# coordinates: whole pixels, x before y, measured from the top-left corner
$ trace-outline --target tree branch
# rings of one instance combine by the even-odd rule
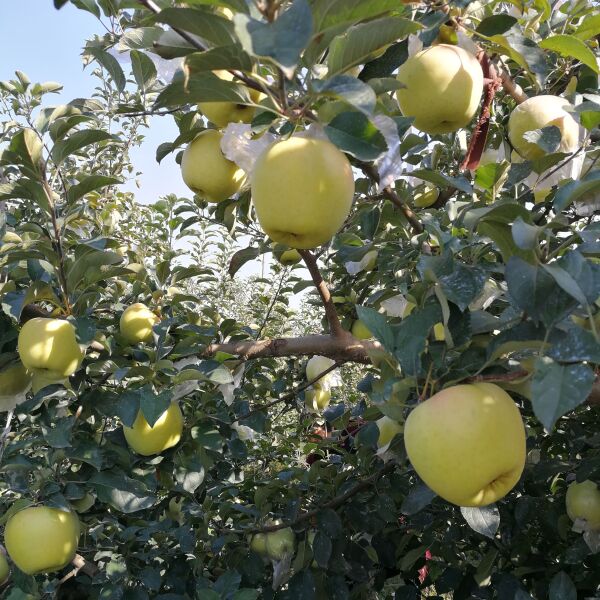
[[[500,75],[501,83],[504,91],[509,95],[519,104],[523,103],[528,97],[518,85],[514,83],[509,74],[505,70],[501,70]]]
[[[323,304],[331,335],[336,338],[344,338],[347,334],[342,327],[334,304],[333,303],[330,292],[320,272],[314,255],[308,250],[298,250],[303,259],[317,289],[321,298]]]

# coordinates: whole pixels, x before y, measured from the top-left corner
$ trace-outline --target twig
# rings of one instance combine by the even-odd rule
[[[528,97],[518,85],[514,83],[514,82],[510,76],[505,70],[501,70],[500,75],[501,83],[504,91],[509,95],[519,104],[523,103]]]
[[[485,382],[492,381],[511,381],[521,379],[527,377],[531,373],[524,370],[519,371],[514,371],[506,373],[500,373],[481,375],[477,375],[470,377],[465,380],[465,383]]]
[[[12,420],[14,414],[14,410],[7,411],[7,417],[5,426],[2,433],[0,437],[0,464],[1,464],[3,456],[6,446],[8,437],[10,433]]]
[[[308,250],[298,250],[303,259],[317,289],[321,298],[331,334],[335,338],[345,337],[347,333],[342,327],[334,304],[332,300],[330,292],[320,273],[316,260],[312,253]]]

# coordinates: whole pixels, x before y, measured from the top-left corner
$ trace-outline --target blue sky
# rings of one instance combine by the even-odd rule
[[[88,97],[92,94],[96,81],[91,75],[91,68],[83,69],[81,51],[86,39],[104,31],[101,25],[93,15],[77,9],[69,3],[59,11],[54,8],[52,0],[0,0],[0,80],[13,79],[15,70],[23,71],[33,82],[54,81],[64,84],[64,91],[59,95],[53,94],[46,96],[48,104],[60,104],[77,97]],[[135,170],[142,172],[139,189],[134,181],[129,183],[123,188],[135,192],[138,201],[149,203],[168,193],[189,197],[191,193],[182,182],[179,169],[172,155],[164,159],[160,165],[155,161],[155,149],[160,143],[173,140],[177,135],[177,129],[171,117],[156,117],[151,119],[150,128],[141,130],[146,137],[141,147],[134,150],[131,155]],[[128,70],[128,65],[123,65],[124,69]]]

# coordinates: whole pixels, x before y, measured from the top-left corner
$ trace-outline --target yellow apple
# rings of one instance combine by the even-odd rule
[[[444,324],[440,322],[435,324],[433,328],[434,338],[437,341],[445,341],[446,338]]]
[[[307,381],[313,381],[323,372],[334,365],[335,361],[326,357],[315,355],[308,360],[306,367],[306,375]],[[315,385],[319,386],[326,382],[332,371],[318,380]]]
[[[123,426],[123,431],[128,445],[136,452],[141,455],[146,456],[160,453],[165,450],[174,446],[179,442],[183,429],[183,416],[179,405],[174,401],[170,406],[158,419],[151,428],[141,411],[139,411],[132,427]]]
[[[379,430],[379,435],[377,443],[379,448],[383,447],[390,443],[397,433],[401,433],[403,429],[402,425],[395,420],[386,416],[384,416],[376,421],[377,426]]]
[[[587,480],[580,483],[573,483],[568,487],[566,495],[566,505],[567,513],[571,520],[582,519],[586,520],[588,527],[593,530],[600,529],[600,491],[595,483],[590,480]]]
[[[415,207],[422,208],[427,208],[435,204],[439,196],[440,192],[439,188],[430,184],[426,184],[423,188],[420,188],[418,192],[414,195],[413,199],[413,203]]]
[[[488,383],[475,383],[455,386],[444,389],[413,409],[406,420],[404,436],[408,457],[417,473],[432,490],[446,500],[460,506],[484,506],[492,503],[503,497],[516,485],[524,468],[526,452],[526,436],[519,409],[509,395],[497,385]]]
[[[10,573],[10,568],[4,551],[0,551],[0,585],[4,584],[8,578]]]
[[[251,122],[255,112],[255,106],[246,105],[233,102],[200,102],[198,105],[199,110],[213,123],[218,127],[223,128],[228,125],[226,124],[240,122],[247,123]],[[223,80],[229,81],[233,81],[233,75],[225,70],[218,70],[213,73]],[[259,90],[249,89],[250,100],[254,103],[258,102],[260,94]]]
[[[148,307],[141,303],[135,303],[127,308],[122,314],[120,318],[120,332],[130,345],[142,342],[150,342],[153,337],[153,326],[160,321],[159,317],[151,311]]]
[[[350,211],[354,193],[354,180],[351,166],[347,158],[330,142],[320,139],[293,137],[273,144],[259,156],[252,173],[251,180],[252,198],[261,227],[273,241],[287,245],[293,248],[308,249],[327,243],[341,228]]]
[[[205,130],[198,135],[188,146],[182,155],[181,166],[183,180],[190,189],[199,196],[210,202],[219,202],[229,198],[240,189],[245,179],[244,171],[225,157],[221,149],[222,134],[214,130]]]
[[[286,265],[291,265],[296,264],[302,260],[302,257],[296,249],[290,249],[281,253],[278,260],[281,264]]]
[[[288,527],[266,533],[266,549],[269,557],[274,560],[281,560],[286,555],[293,553],[295,545],[295,535],[292,529]],[[273,524],[280,524],[277,521]]]
[[[37,394],[41,390],[51,385],[60,384],[67,386],[68,384],[68,379],[61,377],[50,377],[43,373],[37,372],[33,374],[32,381],[32,385],[31,390],[33,394]]]
[[[305,404],[308,410],[316,412],[319,412],[323,410],[329,405],[331,398],[331,393],[329,389],[324,389],[317,388],[305,390]]]
[[[414,117],[414,126],[420,130],[432,134],[437,134],[453,132],[467,125],[476,113],[483,91],[483,72],[475,56],[458,46],[440,44],[425,49],[408,58],[399,69],[397,79],[406,86],[395,93],[403,116]]]
[[[37,317],[27,321],[20,331],[18,342],[18,349],[21,360],[26,369],[34,373],[39,373],[48,378],[55,379],[63,379],[73,374],[81,364],[84,355],[77,341],[74,327],[69,321],[57,319]]]
[[[258,533],[253,535],[251,540],[250,547],[253,551],[261,555],[267,555],[267,534],[262,533]]]
[[[560,145],[557,151],[562,152],[570,152],[576,149],[579,143],[579,125],[566,109],[573,107],[565,98],[549,95],[542,95],[529,98],[514,109],[509,117],[508,134],[511,144],[520,155],[526,159],[534,160],[542,157],[547,153],[535,143],[527,141],[524,137],[525,132],[541,129],[545,127],[554,126],[558,127],[562,136]]]
[[[358,319],[353,322],[351,329],[351,332],[354,337],[360,340],[373,338],[373,335],[364,323],[364,322]]]
[[[21,361],[13,361],[0,368],[0,410],[11,410],[15,407],[14,398],[23,394],[31,387],[32,374],[26,370]]]
[[[4,535],[5,546],[10,557],[20,570],[29,575],[60,570],[68,564],[75,556],[80,534],[79,521],[75,513],[45,506],[35,506],[23,509],[10,517],[6,525]]]

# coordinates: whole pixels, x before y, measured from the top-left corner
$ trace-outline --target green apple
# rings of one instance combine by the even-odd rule
[[[432,134],[437,134],[453,132],[470,123],[478,108],[483,90],[483,72],[475,56],[458,46],[440,44],[425,49],[408,58],[399,68],[397,80],[406,86],[396,91],[396,95],[402,114],[408,117],[414,117],[414,126],[421,131]]]
[[[218,127],[223,128],[229,124],[238,122],[249,123],[252,121],[255,111],[255,107],[253,106],[231,102],[200,102],[198,105],[199,110],[213,123]],[[233,81],[233,75],[225,70],[218,70],[213,73],[223,80],[229,81]],[[260,91],[252,89],[248,89],[251,102],[255,104],[259,101]]]
[[[540,95],[528,99],[516,107],[510,115],[508,125],[508,134],[511,144],[520,155],[526,159],[533,160],[543,157],[546,153],[543,149],[534,143],[526,140],[524,136],[528,132],[551,126],[555,126],[559,128],[561,135],[561,142],[557,152],[572,152],[579,146],[579,125],[566,109],[573,108],[568,101],[560,97],[549,95]]]
[[[297,249],[289,249],[283,252],[282,252],[278,259],[282,265],[291,265],[296,264],[302,260],[302,258]]]
[[[347,158],[328,140],[292,137],[271,145],[260,155],[254,167],[251,178],[252,199],[262,229],[274,241],[297,249],[308,249],[327,243],[339,231],[350,212],[354,193],[354,180],[351,166]]]
[[[160,453],[169,448],[173,447],[179,442],[183,429],[183,416],[179,405],[174,401],[170,406],[158,419],[151,428],[141,411],[139,411],[132,427],[123,426],[123,431],[128,445],[136,452],[141,455],[146,456]]]
[[[439,196],[440,192],[439,188],[430,184],[427,184],[423,187],[418,189],[413,198],[413,203],[415,207],[422,208],[427,208],[435,204]]]
[[[0,552],[0,586],[4,584],[7,580],[10,574],[10,568],[6,556],[4,549],[2,548]]]
[[[433,491],[446,500],[460,506],[485,506],[502,498],[516,485],[524,468],[526,453],[526,435],[519,409],[509,395],[497,385],[489,383],[476,383],[449,387],[439,392],[413,409],[406,420],[404,438],[408,457],[416,472]]]
[[[378,254],[378,250],[371,250],[366,253],[361,261],[364,263],[363,270],[366,271],[370,271],[374,269],[377,263]]]
[[[582,519],[586,520],[588,527],[593,530],[600,530],[600,491],[595,483],[590,480],[586,480],[580,483],[573,483],[568,487],[566,495],[566,507],[567,513],[571,520]]]
[[[181,166],[183,180],[190,189],[199,196],[210,202],[218,202],[228,199],[240,189],[245,180],[245,172],[234,163],[226,158],[221,149],[222,134],[214,130],[205,130],[198,135],[188,146],[182,155]]]
[[[253,535],[251,540],[250,547],[251,550],[263,556],[267,554],[267,534],[262,533],[258,533]]]
[[[120,318],[120,331],[122,335],[128,343],[133,344],[144,342],[150,342],[153,337],[153,328],[160,320],[158,316],[142,303],[136,303],[125,309]]]
[[[322,356],[316,355],[307,360],[306,371],[306,378],[309,382],[314,380],[322,373],[334,365],[335,361],[329,358]],[[332,371],[318,380],[315,385],[322,385],[328,378],[328,377]]]
[[[367,327],[362,320],[358,319],[353,322],[351,329],[351,332],[354,337],[360,340],[373,338],[373,335]]]
[[[293,553],[295,545],[295,535],[292,529],[288,527],[266,533],[266,548],[268,556],[273,560],[282,560],[287,555]],[[274,524],[279,524],[279,522],[275,522]]]
[[[329,405],[331,398],[331,393],[329,389],[313,388],[315,389],[309,389],[305,391],[305,405],[308,410],[316,412],[319,412],[323,410]]]
[[[26,370],[21,361],[12,361],[0,368],[0,411],[5,410],[12,410],[15,406],[15,398],[25,394],[31,386],[32,374]]]
[[[24,367],[33,373],[40,373],[49,378],[58,380],[63,379],[73,374],[81,364],[84,355],[77,341],[74,327],[69,321],[50,318],[37,317],[27,321],[21,330],[18,339],[18,351]]]
[[[20,570],[29,575],[51,572],[59,570],[66,566],[75,556],[80,534],[79,521],[75,513],[45,506],[36,506],[23,509],[10,517],[5,527],[4,538],[7,551],[10,557]]]
[[[393,419],[386,416],[384,416],[376,421],[377,426],[379,430],[379,435],[377,443],[379,448],[383,447],[389,444],[395,436],[397,434],[403,431],[402,425]]]
[[[63,377],[57,377],[47,376],[46,374],[38,372],[34,372],[32,379],[32,383],[31,390],[33,394],[37,394],[41,390],[52,385],[59,384],[66,386],[68,386],[68,380]]]

